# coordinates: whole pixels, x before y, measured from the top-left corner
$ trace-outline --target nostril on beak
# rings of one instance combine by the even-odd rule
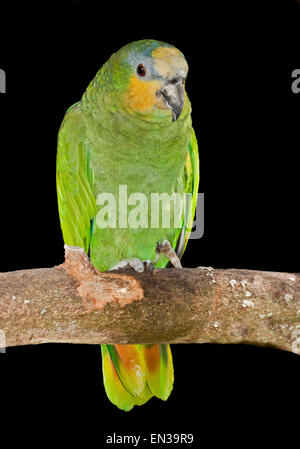
[[[174,78],[170,80],[170,84],[174,84],[172,85],[178,84],[182,82],[182,78],[178,77]]]

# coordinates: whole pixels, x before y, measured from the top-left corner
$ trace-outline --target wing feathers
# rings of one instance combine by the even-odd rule
[[[58,202],[61,225],[64,240],[67,245],[82,246],[88,254],[90,240],[90,224],[95,215],[96,207],[91,181],[93,177],[90,165],[90,159],[89,150],[86,141],[86,132],[80,109],[77,103],[67,112],[59,132],[58,142],[57,165],[57,182]]]

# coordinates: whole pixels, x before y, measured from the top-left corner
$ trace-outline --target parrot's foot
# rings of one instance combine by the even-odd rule
[[[125,260],[125,259],[121,261],[117,264],[111,268],[110,267],[109,271],[123,269],[127,267],[131,267],[132,268],[137,272],[144,272],[146,266],[147,272],[148,270],[151,274],[153,270],[153,266],[151,260],[144,260],[144,261],[137,258],[132,258],[134,259]]]
[[[162,243],[158,243],[156,248],[156,252],[158,256],[162,253],[166,255],[172,265],[176,268],[182,268],[181,262],[176,253],[173,249],[169,241],[165,239]]]

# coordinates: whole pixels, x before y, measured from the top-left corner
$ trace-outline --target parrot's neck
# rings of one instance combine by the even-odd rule
[[[179,120],[173,121],[169,118],[158,120],[148,119],[139,115],[130,114],[121,107],[116,107],[115,104],[105,92],[101,92],[91,83],[81,101],[81,106],[86,120],[88,135],[94,149],[99,148],[102,158],[106,153],[110,160],[115,159],[121,165],[130,163],[134,166],[143,164],[160,171],[178,172],[184,166],[188,149],[188,141],[191,129],[190,104],[187,98],[186,106]]]

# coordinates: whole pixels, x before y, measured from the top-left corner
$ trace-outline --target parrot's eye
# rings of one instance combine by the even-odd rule
[[[141,64],[138,65],[136,70],[138,75],[144,77],[146,75],[146,71],[145,67]]]

